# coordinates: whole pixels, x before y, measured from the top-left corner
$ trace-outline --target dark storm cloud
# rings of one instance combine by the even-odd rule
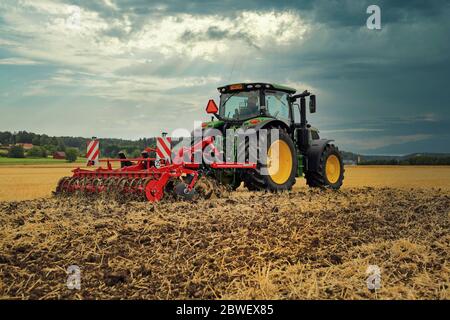
[[[106,2],[74,0],[70,2],[96,13],[111,25],[102,31],[104,36],[116,38],[125,43],[134,35],[139,34],[147,24],[162,18],[173,17],[182,25],[183,13],[200,18],[206,16],[218,17],[210,26],[193,28],[188,25],[177,40],[188,48],[207,43],[227,42],[228,48],[224,53],[207,56],[186,54],[169,47],[167,55],[160,52],[143,53],[149,56],[140,56],[138,52],[134,60],[113,72],[120,77],[144,77],[149,75],[169,80],[178,79],[182,83],[191,77],[209,77],[225,83],[249,80],[296,84],[298,90],[314,88],[318,90],[318,113],[310,117],[311,123],[323,130],[325,135],[336,138],[346,150],[373,153],[398,153],[430,151],[450,151],[450,92],[447,88],[450,80],[450,2],[442,0],[426,1],[360,1],[356,0],[336,1],[251,1],[233,0],[209,1],[159,1],[127,0]],[[261,12],[280,12],[286,10],[299,16],[309,29],[304,38],[284,45],[259,42],[244,28],[227,28],[222,19],[239,26],[242,11]],[[215,93],[216,83],[206,83],[193,86],[168,89],[167,94],[182,95],[190,92],[202,97]],[[365,27],[367,18],[366,7],[374,3],[381,7],[382,30],[369,30]],[[130,28],[120,28],[111,21],[130,21]],[[16,35],[8,34],[2,38],[11,39]],[[152,94],[155,89],[149,88],[148,93]],[[134,91],[146,91],[140,87]],[[391,144],[394,139],[399,143]]]
[[[180,41],[193,42],[212,40],[225,40],[223,39],[232,40],[240,40],[252,47],[259,49],[259,46],[255,42],[250,35],[244,32],[231,32],[227,30],[223,30],[216,26],[211,26],[204,32],[195,32],[188,30],[183,33],[179,39]]]
[[[371,4],[379,5],[383,9],[383,22],[387,23],[438,16],[443,9],[449,6],[449,2],[445,0],[435,0],[431,1],[415,0],[406,1],[386,0],[377,1],[369,0],[352,0],[340,1],[318,0],[293,1],[283,0],[274,1],[270,0],[216,0],[212,1],[194,0],[187,1],[177,0],[156,1],[140,0],[130,0],[110,1],[117,7],[117,11],[101,1],[93,1],[71,0],[70,3],[95,11],[105,17],[117,17],[127,14],[146,17],[155,14],[174,14],[183,13],[196,15],[200,14],[215,14],[225,16],[234,15],[244,10],[254,11],[283,10],[295,10],[305,14],[305,18],[309,18],[315,21],[332,25],[347,26],[358,26],[365,22],[366,17],[360,14]]]
[[[183,1],[177,0],[157,1],[135,0],[122,0],[114,2],[122,12],[140,15],[146,15],[154,13],[155,10],[161,11],[167,14],[176,13],[201,14],[208,14],[229,15],[242,10],[273,10],[296,9],[311,9],[313,1],[293,1],[281,0],[277,1],[263,0],[249,0],[245,1],[229,0],[221,0],[205,1],[201,0]],[[80,0],[78,5],[85,5]]]
[[[307,83],[326,93],[325,97],[319,97],[320,107],[327,116],[315,120],[317,125],[332,130],[349,130],[348,133],[334,133],[343,145],[348,149],[364,152],[385,152],[395,147],[377,147],[377,144],[356,146],[345,141],[380,136],[392,140],[396,137],[410,137],[424,140],[407,142],[404,150],[417,142],[420,149],[427,145],[429,150],[445,149],[450,152],[450,147],[440,144],[449,134],[448,112],[450,99],[450,91],[445,89],[450,73],[449,44],[448,39],[450,27],[449,18],[450,12],[448,2],[443,1],[425,2],[417,1],[403,2],[379,1],[382,11],[382,31],[373,31],[365,29],[365,21],[368,17],[365,10],[372,1],[344,1],[340,2],[320,1],[313,4],[302,5],[284,3],[280,6],[300,11],[306,19],[321,28],[313,28],[313,34],[298,46],[294,44],[287,52],[276,48],[263,52],[261,60],[248,59],[236,62],[239,73],[229,81],[238,81],[250,73],[253,79],[271,81],[290,81]],[[174,71],[190,75],[200,74],[219,75],[222,70],[209,61],[198,59],[192,63],[171,61],[152,71],[160,74],[174,75]],[[203,33],[186,31],[181,40],[189,43],[207,40],[219,40],[239,36],[212,26]],[[431,121],[419,119],[426,113],[433,113],[435,119]],[[368,131],[357,134],[350,129],[359,127]],[[426,147],[415,151],[427,151]],[[183,12],[186,7],[176,9]],[[377,128],[381,131],[370,131]],[[190,10],[197,9],[195,5]]]

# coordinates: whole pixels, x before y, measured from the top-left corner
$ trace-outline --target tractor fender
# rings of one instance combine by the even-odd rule
[[[274,119],[268,119],[260,122],[255,125],[247,127],[248,128],[252,128],[256,130],[257,131],[261,129],[272,128],[280,128],[285,129],[288,133],[290,130],[290,129],[288,125],[284,122],[280,120]]]
[[[317,140],[312,140],[312,143],[305,153],[306,163],[305,162],[306,171],[317,171],[320,169],[318,168],[320,157],[326,145],[335,140],[327,139],[319,139]]]

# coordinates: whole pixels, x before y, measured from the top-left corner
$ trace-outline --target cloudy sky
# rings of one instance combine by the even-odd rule
[[[0,130],[24,130],[53,135],[63,135],[135,138],[159,135],[161,128],[170,132],[178,127],[192,128],[194,120],[207,120],[204,110],[208,98],[218,98],[216,87],[229,83],[248,81],[276,82],[289,85],[301,90],[307,89],[317,94],[318,112],[309,117],[311,123],[320,129],[322,136],[335,138],[341,149],[369,154],[400,154],[412,152],[450,152],[450,6],[448,1],[253,1],[231,0],[197,1],[177,0],[161,1],[127,0],[68,1],[0,0]],[[366,26],[367,8],[372,3],[381,7],[381,30],[369,30]]]

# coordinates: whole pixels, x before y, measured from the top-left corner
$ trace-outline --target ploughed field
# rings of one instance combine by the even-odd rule
[[[400,185],[396,188],[352,186],[359,178],[362,184],[370,183],[361,176],[348,174],[348,185],[338,192],[314,190],[298,186],[291,192],[276,194],[239,190],[223,197],[195,202],[121,203],[104,199],[74,198],[44,198],[27,201],[0,202],[0,298],[67,299],[71,298],[90,299],[131,298],[156,299],[354,299],[449,299],[450,223],[450,191],[440,179],[444,179],[442,173],[435,176],[437,188],[415,189]],[[81,271],[81,289],[67,289],[67,267],[77,265]],[[379,267],[380,289],[370,291],[366,281],[379,277],[374,271]]]

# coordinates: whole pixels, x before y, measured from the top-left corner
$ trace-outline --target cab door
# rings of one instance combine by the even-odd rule
[[[302,128],[301,123],[301,119],[299,107],[297,103],[292,103],[292,113],[293,125],[292,123],[293,130],[293,134],[295,141],[296,146],[298,150],[302,153],[306,152],[306,151],[310,144],[311,140],[311,136],[308,124],[305,128]]]
[[[281,91],[269,90],[265,90],[265,97],[266,115],[273,117],[280,120],[284,122],[289,126],[291,125],[290,116],[290,104],[288,98],[289,94]]]

